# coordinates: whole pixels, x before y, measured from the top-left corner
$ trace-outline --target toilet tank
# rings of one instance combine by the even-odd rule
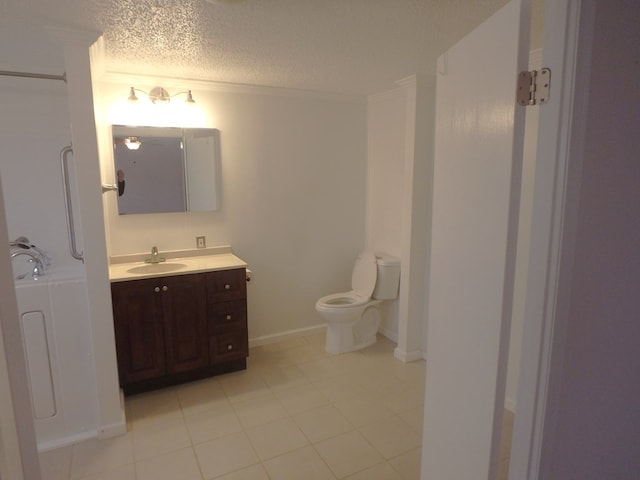
[[[384,254],[376,254],[377,272],[377,279],[375,288],[371,298],[382,300],[395,299],[398,295],[400,276],[400,259]]]

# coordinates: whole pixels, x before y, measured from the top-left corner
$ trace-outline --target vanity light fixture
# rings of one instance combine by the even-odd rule
[[[128,101],[134,103],[138,102],[140,100],[136,94],[136,92],[144,93],[153,104],[160,103],[169,103],[172,98],[182,94],[186,94],[185,104],[190,105],[195,104],[191,91],[191,90],[180,92],[170,95],[167,90],[162,87],[155,87],[148,92],[135,88],[132,86],[129,93]]]
[[[128,137],[124,138],[124,143],[126,147],[130,150],[138,150],[142,142],[136,137],[134,136],[130,136],[132,137]]]

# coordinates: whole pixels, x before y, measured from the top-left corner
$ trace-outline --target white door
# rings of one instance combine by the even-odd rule
[[[527,67],[530,7],[528,0],[513,0],[443,55],[438,61],[431,263],[427,326],[425,413],[423,438],[422,479],[453,480],[494,479],[497,473],[508,347],[520,188],[525,109],[515,104],[517,72]]]

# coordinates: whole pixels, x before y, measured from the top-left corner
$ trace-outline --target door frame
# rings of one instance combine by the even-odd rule
[[[511,448],[509,477],[530,480],[538,479],[545,441],[545,434],[553,420],[555,408],[554,399],[551,394],[558,381],[564,350],[564,334],[568,320],[568,291],[571,283],[570,264],[573,257],[583,148],[585,142],[591,48],[595,10],[595,0],[557,0],[545,3],[545,27],[543,43],[543,66],[552,69],[552,88],[549,102],[540,108],[529,264],[523,338],[516,413]]]

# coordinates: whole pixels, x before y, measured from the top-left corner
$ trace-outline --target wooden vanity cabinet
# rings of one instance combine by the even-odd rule
[[[248,345],[246,303],[246,274],[244,268],[194,274],[180,275],[116,282],[111,285],[120,386],[129,394],[217,374],[246,368]]]

